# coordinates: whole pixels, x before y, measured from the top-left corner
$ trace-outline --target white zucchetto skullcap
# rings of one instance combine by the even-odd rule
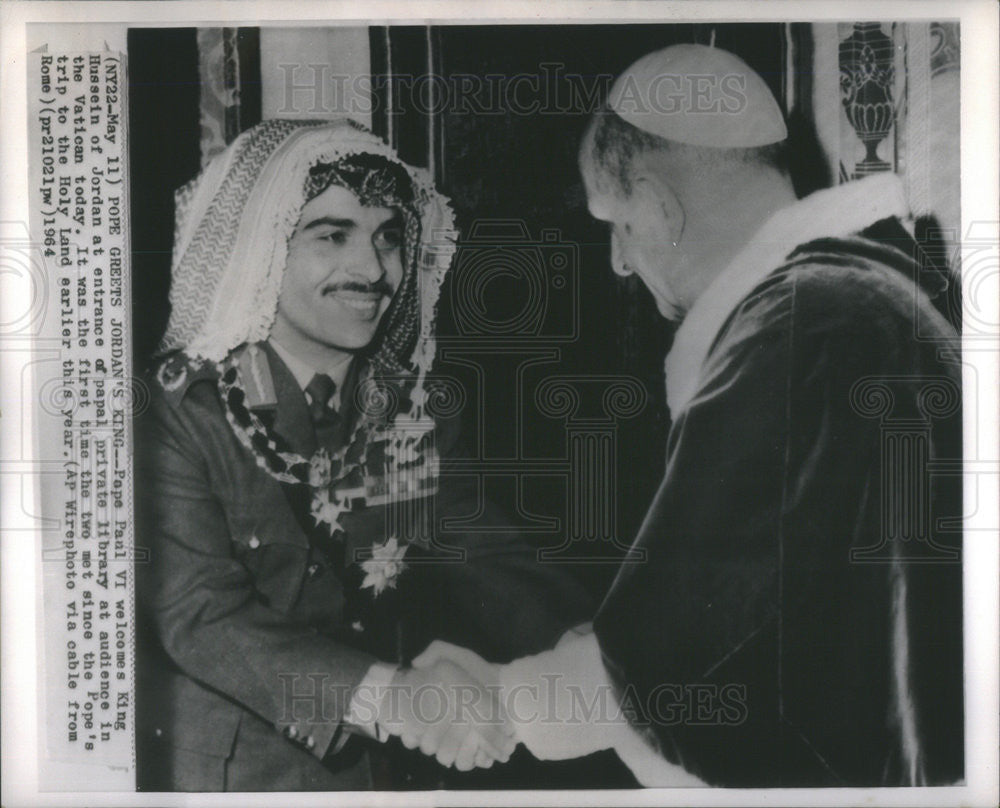
[[[682,44],[668,47],[641,57],[615,81],[608,98],[608,107],[627,122],[643,131],[675,142],[719,148],[751,148],[779,142],[787,138],[787,129],[777,101],[763,79],[740,58],[724,50],[697,44]]]

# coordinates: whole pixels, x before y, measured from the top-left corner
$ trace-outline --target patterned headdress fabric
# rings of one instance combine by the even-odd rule
[[[337,122],[268,120],[243,133],[193,181],[178,191],[171,292],[171,314],[161,351],[182,348],[190,356],[220,362],[237,346],[266,339],[274,321],[290,239],[305,203],[334,183],[352,190],[363,204],[400,208],[404,218],[404,277],[376,337],[372,361],[376,371],[386,373],[405,369],[426,372],[434,358],[434,322],[439,291],[455,249],[454,216],[447,199],[436,192],[428,172],[402,163],[387,144],[352,121]]]
[[[401,207],[411,205],[413,201],[413,188],[409,178],[400,164],[391,161],[380,155],[366,154],[352,154],[342,158],[335,164],[317,164],[310,169],[305,189],[305,202],[310,201],[333,184],[350,189],[357,195],[362,205],[373,207]]]

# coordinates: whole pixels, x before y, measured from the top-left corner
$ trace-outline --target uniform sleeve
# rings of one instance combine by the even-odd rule
[[[334,641],[268,603],[255,588],[249,569],[235,557],[230,529],[220,502],[215,496],[203,452],[212,448],[199,445],[183,415],[159,396],[138,424],[138,503],[143,542],[149,549],[149,562],[137,568],[139,602],[167,654],[186,675],[256,713],[320,758],[326,753],[357,684],[376,658]]]
[[[434,639],[443,639],[472,649],[491,661],[504,662],[552,647],[567,628],[592,618],[597,601],[571,564],[539,559],[538,548],[509,526],[511,522],[504,509],[484,498],[474,478],[443,474],[434,506],[437,523],[478,514],[477,522],[491,528],[477,532],[452,530],[439,534],[441,547],[433,551],[437,559],[427,571],[431,594],[430,609],[439,613]],[[439,428],[442,457],[454,456],[457,452],[457,423],[445,423]]]

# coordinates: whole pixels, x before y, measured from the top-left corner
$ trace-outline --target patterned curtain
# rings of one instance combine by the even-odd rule
[[[202,167],[243,131],[260,121],[261,95],[259,41],[259,29],[245,28],[198,28],[197,39],[199,53],[201,158]]]
[[[959,27],[957,22],[897,22],[815,23],[812,27],[814,51],[812,104],[817,133],[835,181],[841,182],[885,171],[894,171],[903,178],[912,212],[933,226],[951,253],[957,242],[960,217]]]

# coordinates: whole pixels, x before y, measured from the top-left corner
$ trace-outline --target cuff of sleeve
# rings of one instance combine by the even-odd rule
[[[349,669],[344,676],[330,682],[325,676],[315,674],[308,677],[312,686],[294,685],[291,693],[285,693],[289,708],[285,710],[287,717],[281,717],[274,726],[286,738],[320,759],[341,750],[349,737],[345,731],[345,718],[356,687],[348,683]],[[365,670],[371,667],[373,657],[360,656],[351,660],[357,672],[353,674],[353,681],[358,681]]]
[[[344,721],[350,730],[381,742],[387,740],[388,734],[377,722],[379,707],[398,669],[396,666],[378,662],[371,665],[364,678],[354,690]]]
[[[313,723],[292,721],[287,723],[278,723],[277,728],[285,738],[297,744],[318,758],[322,759],[336,739],[339,725],[335,722],[319,722]]]
[[[615,750],[621,760],[631,771],[641,785],[648,788],[704,787],[706,783],[680,766],[669,762],[656,751],[630,726],[627,731],[619,734],[619,739],[615,746]]]
[[[500,668],[499,675],[502,697],[510,721],[516,726],[517,736],[534,756],[544,760],[556,760],[578,757],[615,746],[618,737],[627,727],[605,669],[595,635],[568,632],[553,649],[534,656],[522,658]],[[583,704],[595,706],[599,711],[595,717],[579,712]]]

